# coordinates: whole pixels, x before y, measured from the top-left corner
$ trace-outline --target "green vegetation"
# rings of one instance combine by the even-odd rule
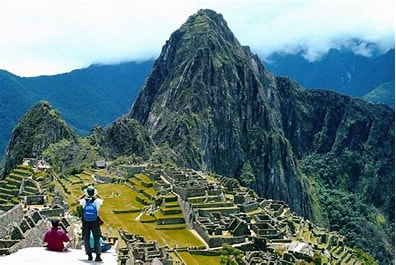
[[[393,219],[394,209],[391,207],[394,196],[393,185],[391,185],[392,178],[373,178],[381,168],[381,163],[386,163],[386,161],[379,161],[373,168],[372,163],[365,160],[364,156],[358,155],[347,150],[341,157],[334,157],[330,155],[312,155],[305,157],[302,161],[302,170],[315,179],[315,188],[313,191],[318,199],[322,210],[321,215],[329,229],[334,231],[338,231],[345,236],[348,243],[353,247],[370,251],[382,263],[387,263],[390,261],[385,257],[391,257],[394,247],[394,240]],[[376,255],[376,253],[387,253],[387,255]],[[363,172],[356,172],[356,170],[363,168]],[[373,191],[380,188],[381,191]]]
[[[224,244],[222,247],[220,259],[220,264],[229,265],[235,265],[242,264],[243,252],[235,248],[228,244]]]
[[[395,82],[393,81],[391,82],[383,83],[363,96],[363,99],[373,103],[383,103],[388,105],[389,106],[394,108],[395,104]]]
[[[2,90],[0,117],[0,153],[2,156],[10,138],[12,130],[23,115],[41,99],[45,98],[60,111],[68,124],[79,134],[83,136],[87,135],[95,125],[105,126],[128,111],[150,71],[154,61],[150,60],[142,63],[130,62],[113,65],[92,65],[88,68],[75,70],[69,73],[49,76],[29,77],[19,77],[5,71],[0,70],[0,86]]]
[[[187,252],[178,252],[178,254],[186,264],[191,265],[208,265],[220,264],[220,256],[211,256],[197,255],[191,254]]]
[[[114,227],[121,226],[129,231],[137,231],[149,239],[156,239],[160,244],[185,245],[189,237],[179,205],[159,199],[168,189],[156,190],[157,179],[137,174],[136,168],[110,167],[108,171],[93,172],[90,168],[94,160],[116,160],[116,164],[148,163],[159,162],[221,174],[229,193],[224,196],[232,197],[233,185],[239,182],[250,187],[261,197],[285,201],[294,212],[344,234],[348,243],[374,254],[381,263],[389,263],[394,255],[392,238],[394,233],[394,112],[384,105],[373,105],[361,100],[323,90],[307,91],[288,78],[272,76],[249,50],[239,44],[220,14],[210,10],[201,10],[191,18],[168,41],[141,93],[130,112],[103,128],[97,125],[85,139],[80,138],[68,127],[58,111],[51,109],[48,102],[41,102],[31,109],[15,127],[4,161],[5,172],[9,174],[24,157],[44,157],[50,161],[55,175],[54,191],[67,199],[76,214],[81,214],[76,201],[85,185],[94,182],[93,177],[99,178],[97,186],[107,197],[111,208],[103,208],[107,233],[114,233]],[[26,179],[26,169],[16,169],[8,178],[0,191],[9,197],[20,193],[17,186]],[[72,105],[81,100],[88,109],[102,91],[95,87],[93,95],[86,90],[66,92],[79,99],[67,101],[64,114],[67,119]],[[225,247],[224,263],[238,262],[239,254]],[[229,205],[213,204],[202,211],[221,210],[239,210]],[[337,246],[330,245],[328,250],[333,254],[351,255]],[[26,194],[34,193],[34,185],[27,185]],[[313,233],[299,232],[308,241]],[[79,109],[81,121],[85,124],[84,110]],[[37,77],[33,83],[37,85],[46,77]],[[279,212],[273,213],[279,217],[285,213],[280,205]],[[291,235],[297,231],[288,221]],[[324,71],[325,80],[331,75],[331,71]],[[207,193],[216,191],[215,187],[208,187]],[[362,90],[370,86],[361,82]],[[74,88],[73,79],[66,83]],[[202,198],[197,198],[196,207],[201,202]],[[283,251],[275,248],[275,255]],[[249,210],[257,205],[251,204]],[[387,60],[390,66],[393,60]],[[113,193],[105,194],[109,189]],[[48,99],[53,91],[48,92]]]
[[[287,54],[275,53],[269,56],[265,62],[266,67],[273,73],[278,76],[289,76],[296,81],[302,86],[309,89],[330,89],[348,95],[362,97],[370,102],[377,103],[384,103],[393,108],[394,108],[395,88],[394,82],[395,78],[395,50],[391,49],[381,56],[366,57],[356,54],[352,51],[347,49],[331,49],[319,60],[311,62],[303,58],[302,54],[297,54],[293,55]],[[359,61],[359,63],[351,63]]]
[[[35,195],[40,193],[39,187],[48,192],[49,199],[53,199],[51,193],[54,189],[54,184],[50,180],[50,174],[47,172],[33,172],[32,166],[28,165],[18,165],[15,169],[2,180],[0,182],[0,204],[15,205],[19,203],[23,200],[25,196],[31,195]]]

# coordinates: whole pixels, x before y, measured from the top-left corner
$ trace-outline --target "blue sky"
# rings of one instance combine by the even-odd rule
[[[366,55],[371,54],[366,43],[375,42],[384,51],[394,47],[395,5],[393,0],[214,0],[210,1],[202,0],[110,0],[0,0],[0,68],[22,76],[32,76],[68,72],[74,69],[86,67],[93,63],[114,63],[132,60],[139,61],[156,58],[172,32],[178,29],[187,18],[201,8],[210,8],[223,15],[233,33],[243,45],[247,45],[263,59],[272,52],[276,51],[292,53],[303,51],[306,57],[311,60],[317,59],[330,48],[350,47],[358,53]],[[364,42],[358,46],[352,46],[351,38],[361,38]]]

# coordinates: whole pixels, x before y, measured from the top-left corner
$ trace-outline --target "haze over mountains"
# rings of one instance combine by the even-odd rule
[[[7,173],[24,157],[35,156],[45,153],[59,172],[68,172],[98,157],[109,160],[122,156],[133,156],[148,161],[171,163],[179,166],[212,172],[236,179],[242,184],[254,189],[259,196],[286,201],[295,212],[323,225],[343,233],[352,245],[370,252],[379,260],[388,262],[393,259],[394,185],[394,110],[383,104],[377,105],[331,91],[321,90],[307,90],[290,78],[276,76],[267,70],[258,57],[238,42],[221,15],[211,10],[201,10],[189,18],[178,30],[174,32],[164,46],[138,96],[130,110],[121,114],[108,127],[98,126],[84,139],[69,131],[68,127],[60,118],[61,114],[53,111],[48,103],[38,103],[16,126],[7,149],[3,170]],[[13,84],[20,85],[20,78],[14,76]],[[88,107],[88,96],[82,99]]]

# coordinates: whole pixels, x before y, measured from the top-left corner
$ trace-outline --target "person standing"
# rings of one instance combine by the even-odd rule
[[[93,259],[92,254],[92,249],[90,245],[90,235],[92,231],[92,233],[94,240],[94,251],[96,255],[95,261],[102,261],[101,256],[101,251],[100,238],[101,234],[99,220],[99,209],[103,203],[103,199],[99,197],[97,191],[93,185],[89,185],[84,191],[84,195],[79,201],[79,202],[83,209],[82,214],[82,239],[83,237],[85,251],[88,256],[88,260],[90,261]]]
[[[54,219],[52,220],[51,221],[52,227],[45,233],[43,241],[46,243],[46,246],[48,250],[57,251],[66,251],[68,246],[64,244],[70,242],[70,240],[68,236],[64,230],[59,227],[59,220],[55,219]]]

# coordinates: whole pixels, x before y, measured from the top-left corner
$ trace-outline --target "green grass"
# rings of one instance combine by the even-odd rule
[[[199,265],[220,264],[220,256],[212,256],[194,255],[187,252],[178,252],[179,255],[183,260],[186,264],[191,265]]]
[[[114,214],[113,210],[127,210],[139,208],[143,206],[134,199],[139,194],[129,186],[124,184],[107,183],[105,184],[98,184],[96,185],[99,195],[105,200],[100,210],[100,215],[105,224],[101,227],[103,232],[113,236],[118,236],[116,228],[121,227],[130,233],[137,233],[143,236],[148,240],[154,240],[158,241],[160,245],[181,246],[201,246],[204,244],[182,225],[173,225],[174,230],[166,230],[158,229],[159,227],[156,222],[144,223],[136,219],[140,213],[136,212],[130,213]],[[73,191],[81,189],[81,186],[76,187],[72,185],[68,188]],[[141,216],[142,221],[148,220],[150,218],[146,215]],[[163,228],[172,228],[172,224]],[[174,215],[178,217],[184,217],[181,215]],[[69,197],[75,197],[73,194]],[[71,198],[69,202],[73,202]]]
[[[138,179],[147,183],[152,183],[153,181],[146,175],[139,173],[134,175],[137,179]]]
[[[28,176],[31,174],[32,174],[32,172],[28,170],[22,169],[14,169],[13,172],[14,174],[19,175],[23,177]]]

